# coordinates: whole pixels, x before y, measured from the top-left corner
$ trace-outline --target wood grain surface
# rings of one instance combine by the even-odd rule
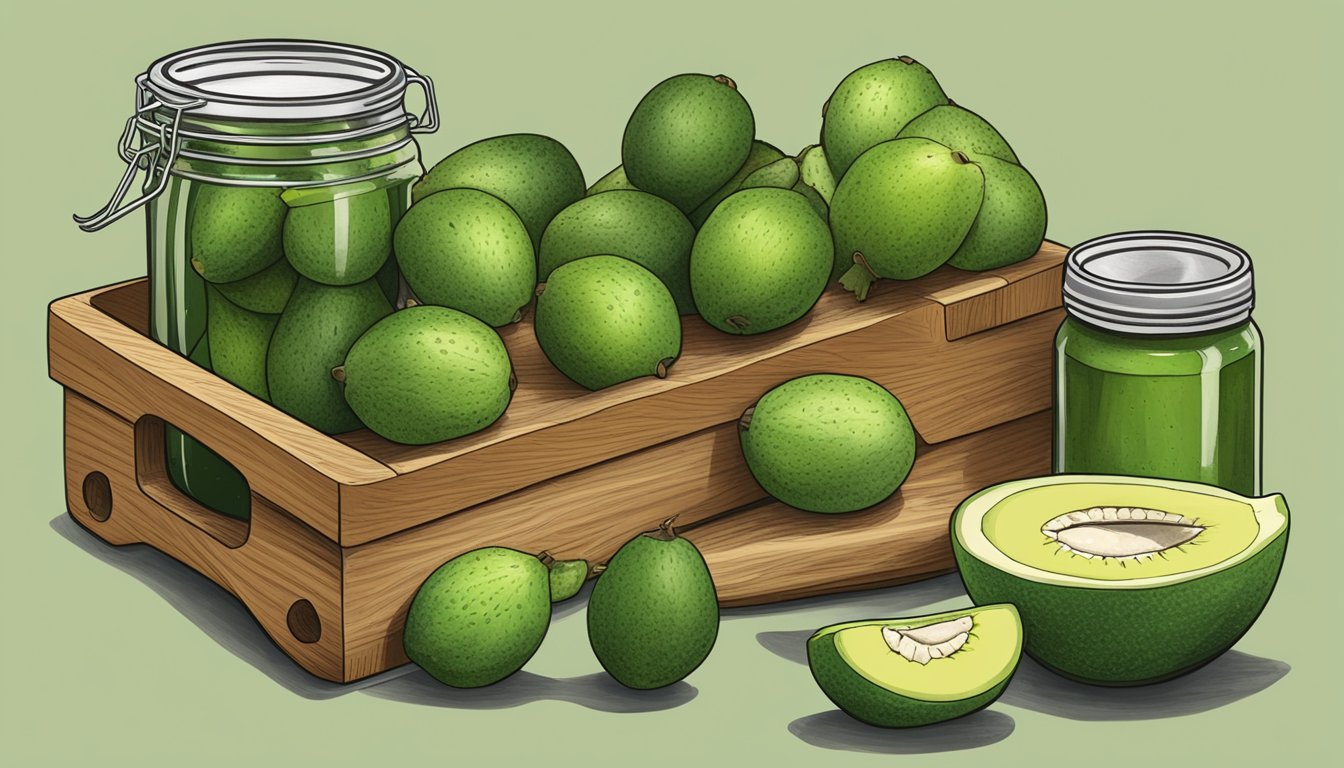
[[[685,535],[700,547],[709,564],[723,606],[749,605],[904,582],[945,572],[953,567],[948,534],[949,514],[962,499],[983,487],[1003,480],[1048,473],[1050,461],[1050,420],[1044,412],[937,445],[922,445],[912,473],[895,496],[871,509],[842,515],[809,514],[772,501],[716,516],[690,514],[678,520],[688,524]],[[629,537],[657,527],[660,518],[638,508],[609,511],[541,506],[524,515],[510,515],[508,510],[486,504],[433,523],[345,550],[347,668],[360,677],[405,662],[400,639],[406,611],[418,585],[445,559],[481,546],[502,545],[530,552],[551,551],[556,557],[605,562]]]
[[[553,368],[538,348],[528,319],[502,330],[520,382],[507,413],[488,430],[431,446],[397,446],[364,429],[334,438],[322,435],[143,337],[148,297],[142,280],[55,301],[50,312],[51,376],[133,422],[146,413],[170,413],[175,424],[190,434],[210,436],[204,441],[239,468],[258,492],[346,547],[361,544],[583,468],[731,422],[761,394],[782,381],[804,373],[833,372],[868,376],[899,395],[922,438],[935,444],[1049,407],[1050,339],[1060,319],[1058,284],[1064,248],[1048,241],[1034,258],[1008,267],[974,274],[945,267],[915,282],[882,281],[863,305],[841,290],[828,291],[808,316],[784,329],[749,337],[731,337],[694,318],[685,318],[683,354],[667,379],[648,378],[595,392],[584,391]]]
[[[332,542],[254,493],[250,525],[208,512],[176,490],[166,476],[162,450],[137,445],[135,426],[67,389],[64,398],[66,483],[67,505],[72,518],[100,538],[114,545],[144,543],[191,567],[239,598],[280,648],[310,672],[333,681],[349,680],[344,667],[340,548]],[[141,430],[141,437],[157,434],[162,430]],[[210,519],[220,527],[199,524]]]
[[[1047,411],[934,446],[920,453],[909,477],[894,496],[871,509],[839,515],[822,515],[800,511],[773,501],[710,521],[685,533],[706,557],[722,606],[742,606],[900,583],[955,569],[949,538],[949,515],[963,499],[984,487],[1007,480],[1049,474],[1051,461],[1051,419]]]
[[[391,469],[292,418],[157,343],[93,305],[94,297],[106,293],[119,294],[113,303],[135,311],[130,317],[146,317],[144,280],[52,301],[48,315],[49,376],[132,424],[146,415],[159,416],[200,440],[243,473],[253,490],[330,538],[339,540],[340,488],[394,477]]]

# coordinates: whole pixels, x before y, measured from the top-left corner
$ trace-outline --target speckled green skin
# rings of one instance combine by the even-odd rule
[[[853,252],[861,252],[874,272],[882,278],[911,279],[927,274],[946,262],[961,245],[974,222],[984,195],[984,178],[978,164],[959,161],[948,147],[925,139],[898,139],[881,144],[863,154],[839,183],[831,203],[830,222],[835,241],[836,264],[847,265],[846,276],[863,269],[852,262]]]
[[[969,596],[978,604],[1005,602],[1017,606],[1024,628],[1024,648],[1030,656],[1055,672],[1081,682],[1107,686],[1128,686],[1160,682],[1195,670],[1227,651],[1250,628],[1265,606],[1275,586],[1284,559],[1288,537],[1287,525],[1263,550],[1237,566],[1189,581],[1148,589],[1119,589],[1100,583],[1094,588],[1041,584],[1001,571],[977,558],[956,535],[958,520],[976,497],[969,498],[952,514],[952,549]]]
[[[381,189],[374,193],[351,196],[290,209],[284,225],[283,241],[286,258],[299,273],[310,280],[332,285],[350,285],[373,277],[388,259],[392,249],[392,227],[388,197]],[[337,233],[336,228],[339,223],[344,232]]]
[[[342,364],[355,341],[378,320],[391,313],[392,309],[375,280],[370,280],[351,286],[329,286],[301,279],[278,322],[267,357],[267,381],[272,403],[285,412],[326,433],[338,433],[360,428],[361,422],[346,402],[341,386],[331,375],[332,369]]]
[[[438,681],[457,688],[475,688],[497,683],[520,669],[533,656],[548,631],[551,615],[550,587],[546,568],[534,555],[499,547],[487,547],[462,554],[436,569],[421,586],[409,607],[404,633],[404,647],[408,657]]]
[[[619,165],[594,183],[587,191],[588,196],[599,194],[603,192],[621,189],[635,189],[634,185],[628,179],[623,166]]]
[[[829,98],[824,112],[821,142],[834,177],[837,181],[842,180],[851,165],[869,148],[896,137],[907,123],[930,108],[948,103],[946,96],[931,72],[921,64],[906,57],[875,62],[856,69],[844,78]]]
[[[394,238],[397,261],[409,286],[421,302],[455,308],[499,328],[516,320],[521,309],[531,301],[536,283],[536,262],[533,247],[522,220],[500,199],[475,189],[451,189],[425,197],[411,207],[398,224]]]
[[[268,348],[279,318],[278,314],[261,314],[241,308],[229,301],[213,286],[207,286],[207,319],[210,365],[216,374],[264,401],[269,398],[266,370]]]
[[[818,145],[811,145],[803,150],[798,156],[797,160],[799,167],[800,181],[815,191],[825,202],[829,206],[836,187],[836,181],[827,161],[824,149]]]
[[[766,187],[785,189],[790,189],[799,181],[799,170],[796,161],[792,158],[786,157],[768,164],[750,174],[743,180],[742,189]]]
[[[1021,164],[1016,155],[1002,135],[980,115],[962,107],[950,104],[934,107],[910,121],[898,134],[896,138],[926,138],[940,143],[954,150],[989,155],[1014,164]]]
[[[835,643],[836,631],[841,628],[860,625],[864,622],[850,622],[820,629],[807,642],[808,663],[815,681],[831,701],[849,715],[870,725],[891,728],[916,727],[963,717],[984,708],[999,698],[1011,681],[1012,673],[999,683],[979,694],[954,701],[928,701],[900,694],[882,687],[865,678],[844,660]],[[972,638],[972,642],[962,650],[973,652],[975,642],[992,642],[987,638]],[[888,624],[898,620],[870,622],[876,624]],[[1013,660],[1015,673],[1017,657]],[[945,614],[951,619],[955,614]],[[975,611],[957,612],[963,614]]]
[[[700,315],[713,327],[731,334],[754,334],[776,329],[795,321],[809,311],[823,292],[831,269],[833,249],[830,232],[804,196],[787,189],[759,188],[737,191],[718,206],[697,235],[691,254],[691,288]]]
[[[812,207],[814,211],[823,222],[828,222],[829,218],[829,206],[819,193],[812,187],[803,182],[801,179],[790,189],[803,195]],[[837,276],[837,272],[833,268],[832,273],[832,279]]]
[[[824,150],[818,145],[810,145],[802,150],[795,159],[799,172],[799,178],[791,189],[805,196],[823,222],[829,222],[830,203],[835,187],[835,181],[825,157]],[[842,272],[839,263],[835,263],[830,278],[833,282]]]
[[[405,444],[426,444],[447,440],[481,430],[496,421],[506,410],[512,395],[510,386],[511,362],[502,340],[492,328],[464,312],[433,305],[420,305],[401,310],[378,321],[353,344],[344,362],[344,397],[364,425],[386,439]]]
[[[555,214],[585,194],[585,180],[579,165],[567,148],[552,138],[535,134],[513,134],[485,139],[462,148],[440,161],[412,189],[412,200],[417,202],[436,192],[454,188],[473,188],[492,194],[512,207],[524,224],[531,240],[534,252],[546,227]]]
[[[589,568],[587,561],[583,560],[569,560],[567,561],[555,561],[549,567],[549,572],[551,599],[553,603],[566,600],[574,596],[580,591],[588,576]]]
[[[696,310],[690,289],[689,262],[695,230],[684,214],[672,204],[648,193],[632,189],[612,191],[584,198],[561,211],[552,221],[542,238],[538,259],[538,278],[544,282],[556,267],[582,257],[606,254],[620,256],[639,264],[655,274],[670,291],[680,314],[694,314]]]
[[[243,309],[264,314],[278,314],[283,311],[284,307],[291,295],[298,278],[298,274],[286,259],[279,259],[269,267],[250,277],[230,283],[218,283],[213,286],[227,299]]]
[[[747,159],[753,142],[755,126],[751,109],[736,88],[703,74],[682,74],[664,80],[647,93],[636,107],[627,124],[622,141],[622,163],[629,180],[638,188],[668,200],[684,212],[691,212],[731,178]]]
[[[201,185],[193,204],[194,213],[190,226],[191,257],[201,275],[210,282],[225,283],[243,279],[260,272],[283,256],[282,231],[288,208],[280,198],[280,188],[236,187]]]
[[[1045,200],[1038,184],[1024,167],[989,155],[966,152],[967,156],[981,168],[985,182],[984,200],[972,226],[961,245],[948,262],[951,266],[966,270],[979,271],[1003,266],[1027,259],[1038,251],[1046,232],[1047,214]]]
[[[598,255],[569,262],[553,271],[537,301],[534,329],[540,347],[554,366],[571,379],[588,389],[596,390],[635,378],[656,375],[660,361],[672,361],[681,354],[681,326],[675,303],[667,288],[653,273],[629,260],[609,255]]]
[[[588,634],[593,651],[606,671],[621,684],[634,689],[652,689],[666,686],[688,677],[706,658],[714,646],[720,622],[716,591],[704,558],[690,541],[680,537],[668,539],[662,531],[641,534],[620,547],[594,585],[587,609]]]
[[[756,139],[752,144],[746,160],[730,179],[717,190],[707,199],[687,215],[690,221],[697,229],[701,227],[715,207],[727,197],[740,189],[746,178],[757,170],[786,156],[781,151],[772,145]]]
[[[863,509],[886,499],[901,485],[913,465],[916,445],[913,427],[899,400],[877,384],[859,377],[830,374],[819,374],[795,378],[770,390],[756,403],[747,427],[740,429],[740,444],[750,472],[765,491],[786,504],[811,512],[838,513]]]

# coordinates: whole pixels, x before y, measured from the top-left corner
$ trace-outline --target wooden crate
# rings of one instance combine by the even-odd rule
[[[782,330],[745,338],[721,334],[694,317],[684,319],[683,354],[667,379],[645,379],[590,393],[559,374],[538,350],[528,319],[502,331],[520,383],[506,416],[481,433],[431,446],[398,446],[363,430],[333,437],[321,434],[148,339],[147,281],[135,280],[56,300],[49,310],[49,375],[65,387],[65,458],[68,510],[85,527],[111,544],[147,543],[203,573],[239,598],[282,649],[313,674],[336,681],[354,680],[405,662],[399,633],[414,588],[441,562],[471,548],[494,544],[602,562],[630,537],[672,515],[706,555],[724,605],[746,605],[910,580],[949,570],[946,521],[955,502],[986,484],[1048,471],[1052,338],[1060,320],[1061,246],[1047,242],[1032,260],[978,274],[944,268],[910,283],[881,282],[864,304],[831,289],[806,318]],[[921,439],[915,468],[900,492],[874,509],[842,516],[810,515],[773,503],[749,477],[737,446],[736,420],[764,391],[789,378],[819,371],[869,376],[901,397]],[[162,430],[165,421],[200,439],[242,472],[253,491],[251,521],[229,520],[202,507],[172,486],[165,469]]]

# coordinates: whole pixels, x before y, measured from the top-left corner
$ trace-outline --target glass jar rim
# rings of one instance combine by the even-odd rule
[[[157,60],[147,69],[145,86],[166,104],[201,102],[188,110],[190,115],[210,119],[254,121],[329,121],[353,119],[399,109],[408,83],[406,68],[390,55],[356,46],[318,41],[273,39],[219,43],[175,52]]]
[[[1191,334],[1228,328],[1248,321],[1254,302],[1253,275],[1250,257],[1242,248],[1214,238],[1183,232],[1152,230],[1116,233],[1092,239],[1073,247],[1066,258],[1063,291],[1064,307],[1069,314],[1089,324],[1112,331],[1142,335]]]

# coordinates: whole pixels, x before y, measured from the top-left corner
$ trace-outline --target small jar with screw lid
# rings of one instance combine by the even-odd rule
[[[1208,483],[1248,496],[1260,493],[1262,338],[1250,315],[1254,301],[1251,259],[1241,248],[1212,238],[1177,232],[1130,232],[1099,237],[1074,247],[1067,256],[1063,289],[1066,315],[1055,340],[1054,472],[1124,474]]]

